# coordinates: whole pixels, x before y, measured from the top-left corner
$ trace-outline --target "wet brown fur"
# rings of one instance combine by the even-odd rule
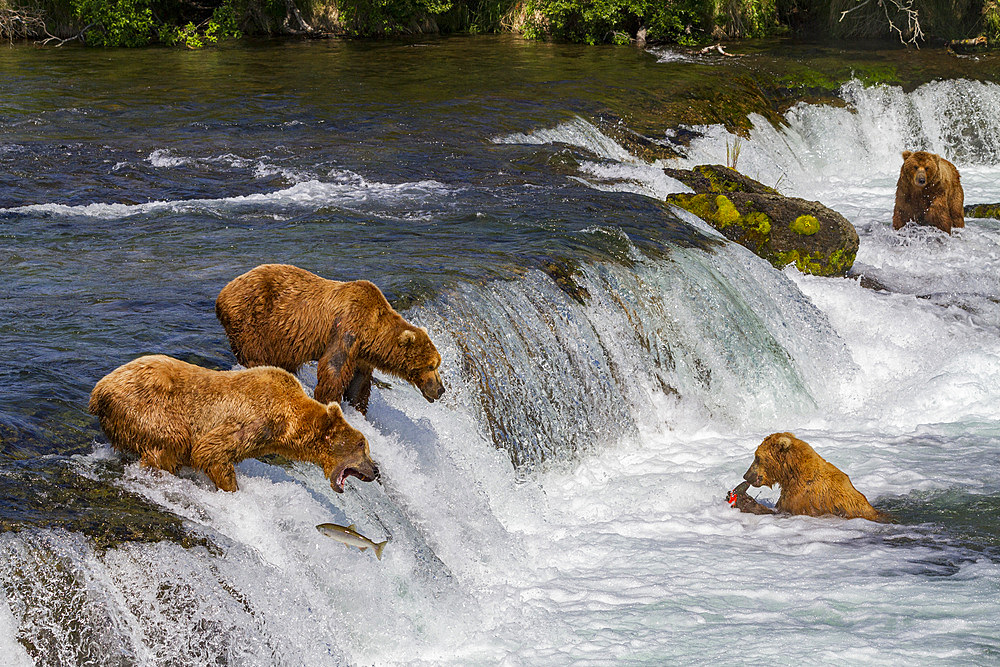
[[[221,290],[216,303],[216,314],[225,329],[236,358],[243,366],[273,365],[294,373],[307,361],[318,360],[316,398],[325,403],[347,399],[359,411],[366,413],[370,394],[373,368],[407,381],[419,389],[428,401],[436,400],[445,392],[438,369],[441,358],[425,329],[413,326],[393,309],[377,286],[365,280],[345,282],[329,280],[292,265],[266,264],[257,267],[233,280]]]
[[[142,464],[175,473],[184,464],[204,471],[220,490],[237,491],[234,464],[245,458],[277,453],[287,458],[311,462],[321,467],[335,491],[342,491],[337,479],[351,474],[369,482],[379,475],[364,436],[347,422],[338,404],[325,405],[310,398],[294,376],[279,368],[265,367],[236,371],[213,371],[160,354],[137,358],[109,373],[96,384],[90,396],[89,411],[97,416],[106,435],[116,449],[140,455]]]
[[[958,170],[952,163],[938,155],[923,151],[903,151],[903,161],[897,185],[893,218],[893,227],[896,231],[912,220],[922,225],[934,226],[951,235],[951,229],[964,227],[964,194]]]
[[[889,516],[874,509],[863,494],[857,491],[846,474],[825,460],[809,445],[788,432],[769,435],[756,450],[754,461],[743,477],[754,486],[771,486],[776,483],[781,486],[781,494],[775,507],[777,511],[792,514],[815,516],[833,515],[846,518],[861,518],[882,522],[892,520]]]

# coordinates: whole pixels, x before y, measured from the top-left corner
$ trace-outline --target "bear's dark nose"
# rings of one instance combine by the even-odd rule
[[[922,186],[926,185],[926,176],[923,174],[918,174],[916,178],[916,181],[917,185]]]

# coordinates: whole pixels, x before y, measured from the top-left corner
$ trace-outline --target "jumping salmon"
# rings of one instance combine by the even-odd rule
[[[373,548],[376,556],[380,561],[382,552],[389,539],[378,544],[358,533],[354,524],[346,527],[331,523],[324,523],[316,526],[317,530],[323,534],[346,545],[356,547],[363,551],[369,547]]]

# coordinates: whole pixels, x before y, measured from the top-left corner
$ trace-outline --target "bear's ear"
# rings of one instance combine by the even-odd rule
[[[327,412],[330,417],[335,420],[345,419],[341,408],[338,402],[334,401],[327,404]]]
[[[913,152],[909,151],[903,151],[902,153],[902,157],[904,161],[909,159]]]
[[[779,446],[780,451],[785,452],[789,451],[791,449],[793,442],[792,437],[788,437],[792,434],[783,434],[780,438],[779,436],[777,443]]]
[[[400,334],[399,341],[400,346],[407,346],[413,343],[416,339],[416,335],[413,331],[409,330],[405,330]]]

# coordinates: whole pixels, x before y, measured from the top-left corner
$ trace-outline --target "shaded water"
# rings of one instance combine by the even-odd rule
[[[994,266],[1000,223],[978,219],[949,239],[921,229],[888,230],[900,150],[917,147],[943,152],[961,168],[968,201],[1000,202],[999,58],[764,43],[737,59],[529,43],[507,38],[454,39],[413,43],[257,43],[203,52],[4,49],[0,120],[0,444],[0,653],[41,663],[223,664],[696,662],[744,655],[836,661],[978,663],[997,655],[996,406],[1000,393],[1000,290]],[[353,485],[338,497],[314,467],[249,461],[239,467],[239,494],[216,493],[201,475],[157,476],[111,453],[85,405],[94,381],[136,355],[159,352],[220,369],[235,364],[212,309],[218,291],[229,279],[261,262],[290,262],[334,279],[373,279],[411,320],[428,327],[444,358],[446,400],[432,406],[400,382],[374,394],[368,423],[353,412],[383,470],[383,485]],[[745,134],[740,169],[792,195],[821,200],[851,218],[862,238],[856,269],[889,289],[777,271],[659,200],[682,187],[615,141],[622,126],[645,135],[682,165],[723,161],[737,129]],[[900,526],[737,515],[722,503],[764,434],[792,429],[850,474],[856,486],[902,520]],[[375,540],[393,537],[382,561],[339,546],[312,528],[325,521],[354,524]]]

